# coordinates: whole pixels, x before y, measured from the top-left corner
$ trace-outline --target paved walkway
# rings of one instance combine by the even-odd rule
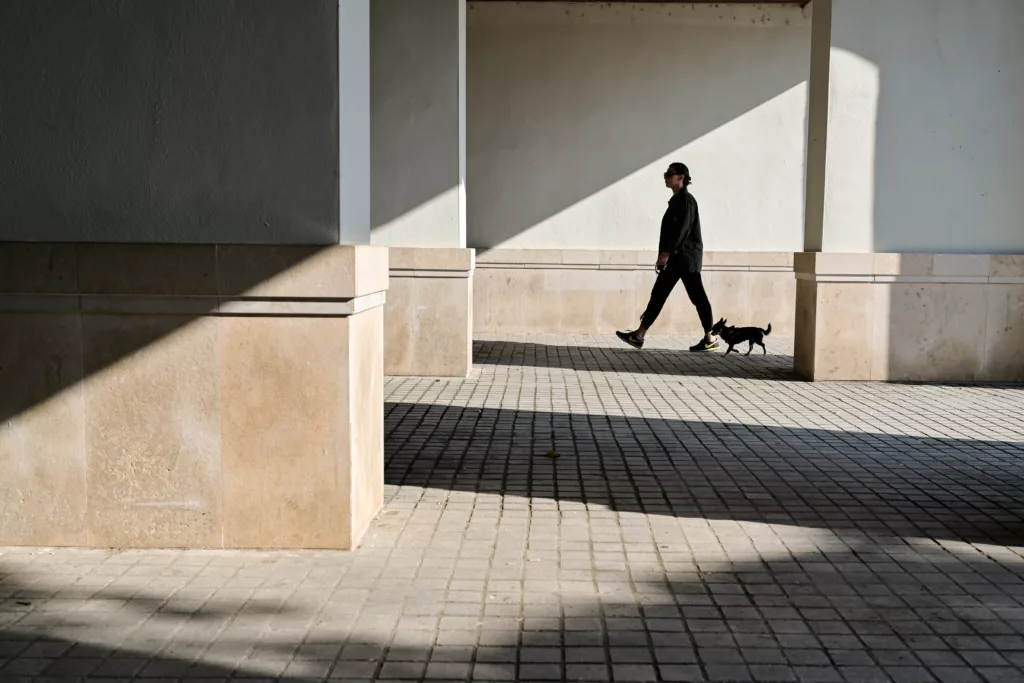
[[[768,356],[693,355],[679,350],[693,340],[652,338],[651,348],[638,353],[606,337],[524,337],[479,341],[475,373],[469,380],[390,379],[386,389],[387,504],[360,551],[349,553],[124,552],[0,549],[0,681],[139,680],[346,680],[823,681],[1024,681],[1024,388],[799,383],[791,379],[788,340],[770,337]]]

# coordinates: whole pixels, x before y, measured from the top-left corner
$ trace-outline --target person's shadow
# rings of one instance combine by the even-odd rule
[[[695,353],[682,348],[671,349],[646,346],[641,351],[622,346],[586,346],[513,341],[477,341],[473,342],[474,363],[483,366],[495,366],[549,368],[589,372],[638,373],[664,375],[685,375],[705,377],[728,377],[783,380],[797,380],[793,370],[793,357],[788,352],[791,347],[788,343],[784,354],[770,352],[771,341],[767,341],[769,352],[766,356],[759,349],[749,356],[735,352],[726,357],[724,353],[725,345],[718,351]]]

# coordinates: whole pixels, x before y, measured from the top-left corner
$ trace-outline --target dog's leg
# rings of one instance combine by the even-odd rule
[[[733,345],[731,344],[729,344],[728,348],[725,354],[726,356],[733,351]]]
[[[759,344],[763,350],[763,355],[766,355],[766,348],[763,342],[759,342]]]
[[[754,347],[754,341],[750,339],[749,343],[749,347],[747,352],[744,356],[749,356],[752,351]]]

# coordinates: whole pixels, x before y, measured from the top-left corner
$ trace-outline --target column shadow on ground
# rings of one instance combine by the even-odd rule
[[[921,437],[901,435],[605,415],[593,415],[408,403],[385,404],[385,479],[388,485],[502,495],[583,504],[587,509],[766,523],[956,541],[1018,545],[1024,543],[1024,443]],[[560,456],[554,459],[546,455],[552,449]]]

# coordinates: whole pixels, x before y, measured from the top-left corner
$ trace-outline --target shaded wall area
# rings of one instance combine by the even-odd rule
[[[0,239],[30,241],[234,242],[328,244],[339,240],[338,143],[338,16],[335,2],[280,3],[273,0],[157,3],[122,0],[83,0],[76,2],[13,0],[0,4],[0,154]]]
[[[465,0],[374,0],[371,5],[371,144],[372,243],[390,246],[458,248],[465,246]]]

